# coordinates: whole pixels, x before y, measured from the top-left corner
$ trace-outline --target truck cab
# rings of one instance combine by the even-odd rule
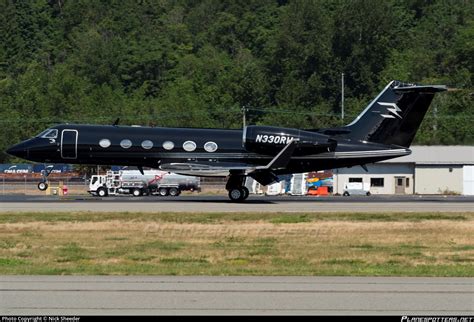
[[[107,171],[107,175],[92,175],[90,183],[88,192],[93,195],[101,197],[105,197],[109,195],[115,195],[121,193],[121,189],[123,184],[122,179],[120,173],[115,172],[111,171]],[[139,194],[133,194],[136,195],[142,195],[141,189]]]
[[[104,197],[108,195],[109,194],[109,190],[106,183],[106,176],[102,175],[93,175],[91,178],[88,192],[92,194],[97,196]]]

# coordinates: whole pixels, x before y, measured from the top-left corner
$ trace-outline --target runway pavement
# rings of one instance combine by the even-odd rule
[[[82,211],[90,211],[113,212],[119,211],[160,212],[382,212],[415,212],[419,211],[442,212],[465,212],[474,211],[474,197],[448,196],[378,196],[330,197],[284,196],[280,197],[260,196],[251,196],[245,203],[232,203],[224,196],[200,196],[160,197],[114,197],[100,198],[84,196],[53,197],[39,196],[6,195],[0,197],[0,212],[13,212]]]
[[[89,276],[0,276],[0,314],[17,315],[77,315],[98,314],[143,315],[176,314],[182,315],[211,314],[302,314],[333,315],[339,314],[350,315],[356,314],[367,315],[474,315],[474,281],[470,278],[421,278],[347,277],[171,277]]]

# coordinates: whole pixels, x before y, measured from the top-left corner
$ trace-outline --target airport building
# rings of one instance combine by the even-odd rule
[[[412,154],[410,155],[374,164],[367,164],[368,173],[360,166],[334,170],[333,193],[343,194],[348,183],[361,182],[365,188],[369,190],[371,194],[449,194],[474,195],[474,146],[411,146]]]

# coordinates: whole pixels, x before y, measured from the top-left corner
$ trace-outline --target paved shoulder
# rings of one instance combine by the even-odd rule
[[[0,280],[0,314],[20,315],[31,314],[140,314],[146,315],[163,314],[329,314],[360,314],[431,315],[474,314],[474,288],[473,279],[467,278],[387,278],[365,277],[143,277],[91,276],[87,277],[69,276],[2,276]]]
[[[474,196],[387,196],[325,197],[297,196],[252,196],[244,203],[231,203],[226,196],[210,196],[200,195],[173,197],[141,197],[137,198],[125,196],[102,198],[79,196],[69,196],[65,198],[42,196],[0,195],[0,212],[90,211],[110,212],[123,211],[157,212],[274,212],[382,212],[386,211],[409,212],[429,211],[438,212],[471,212],[474,208]]]
[[[423,203],[409,202],[400,203],[396,202],[372,203],[338,203],[334,204],[328,203],[262,202],[258,202],[241,204],[217,202],[216,203],[188,202],[168,202],[164,203],[136,202],[101,203],[95,202],[39,202],[19,203],[11,202],[1,204],[0,212],[45,212],[54,211],[58,212],[81,211],[115,212],[119,211],[136,212],[391,212],[395,211],[400,212],[470,212],[474,207],[474,203],[445,203],[441,204],[436,202]]]

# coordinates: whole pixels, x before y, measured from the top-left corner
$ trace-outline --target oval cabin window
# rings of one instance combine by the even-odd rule
[[[162,147],[166,150],[172,150],[174,147],[174,143],[170,141],[165,141],[162,146],[164,146]]]
[[[99,141],[99,145],[103,148],[107,148],[111,145],[111,141],[108,139],[102,139]]]
[[[132,146],[132,142],[128,139],[125,139],[120,142],[120,146],[125,149],[127,149],[131,147]]]
[[[210,142],[205,143],[204,148],[207,152],[215,152],[217,150],[218,146],[215,142],[210,141]]]
[[[187,141],[183,143],[183,149],[188,152],[191,152],[195,150],[196,148],[196,143],[192,141]]]
[[[142,142],[141,145],[143,149],[147,149],[147,150],[152,148],[153,146],[153,142],[149,140],[146,140]]]

